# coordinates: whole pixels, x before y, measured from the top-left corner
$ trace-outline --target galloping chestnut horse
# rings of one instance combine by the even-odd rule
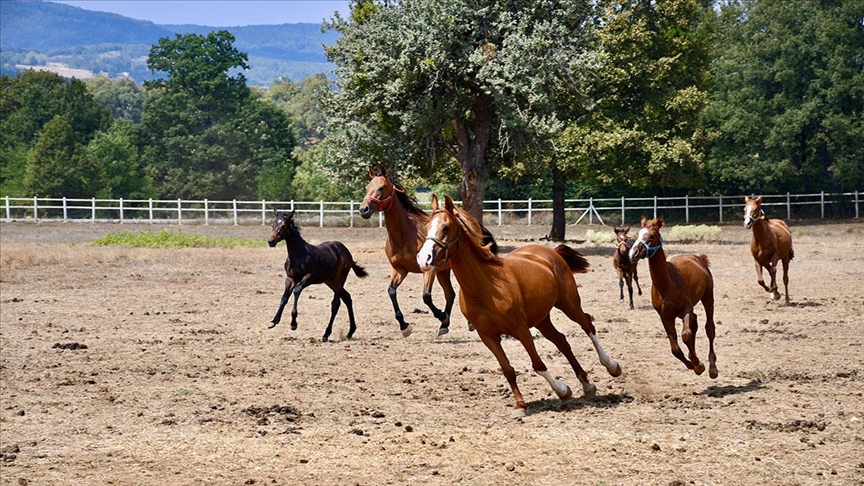
[[[310,285],[324,283],[334,291],[334,296],[331,302],[331,316],[322,341],[328,341],[334,320],[340,306],[340,298],[345,304],[348,311],[350,328],[346,338],[351,339],[356,329],[351,296],[344,288],[349,271],[353,270],[356,276],[362,278],[367,276],[367,272],[355,262],[350,252],[340,241],[328,241],[316,246],[308,244],[302,237],[294,221],[295,210],[290,212],[276,212],[268,242],[270,247],[275,247],[278,242],[284,240],[287,246],[288,256],[284,265],[286,273],[285,288],[276,314],[268,328],[272,328],[279,323],[290,294],[293,290],[294,302],[292,313],[291,330],[297,330],[297,304],[300,294],[304,288]]]
[[[501,258],[491,252],[488,245],[483,245],[482,234],[465,219],[466,213],[456,209],[451,198],[446,195],[443,208],[433,194],[431,217],[426,225],[426,240],[416,257],[418,265],[425,271],[448,263],[460,285],[460,308],[464,316],[474,324],[481,339],[495,356],[510,386],[516,402],[512,415],[516,418],[524,416],[526,404],[517,386],[515,369],[510,365],[501,343],[501,335],[509,335],[519,340],[529,354],[534,371],[544,377],[562,400],[572,396],[572,391],[565,383],[553,377],[536,350],[530,328],[535,327],[566,357],[581,383],[586,397],[594,396],[596,389],[576,359],[565,336],[553,326],[549,311],[555,306],[581,326],[593,343],[601,362],[613,377],[622,374],[619,364],[607,356],[600,345],[591,317],[583,312],[573,273],[584,273],[588,266],[587,260],[574,250],[564,245],[553,248],[541,245],[526,245]]]
[[[709,375],[712,379],[718,376],[714,347],[715,325],[713,318],[714,311],[713,276],[709,268],[709,261],[707,255],[677,255],[667,261],[660,232],[664,224],[663,215],[651,221],[643,216],[638,238],[629,252],[630,259],[634,263],[643,258],[647,258],[652,282],[652,305],[660,317],[671,346],[672,354],[698,375],[704,373],[705,367],[698,359],[695,348],[695,341],[698,325],[694,307],[701,299],[706,315],[705,331],[709,340]],[[681,338],[689,350],[689,359],[685,357],[678,344],[675,326],[677,317],[683,320]]]
[[[761,206],[762,196],[751,198],[745,196],[744,217],[744,228],[752,229],[751,250],[755,263],[758,282],[766,291],[773,292],[774,301],[780,299],[776,277],[778,261],[782,261],[785,292],[785,301],[789,303],[788,280],[788,269],[790,261],[794,258],[791,233],[786,223],[779,219],[768,219]],[[763,267],[768,270],[771,280],[771,287],[765,285],[763,275]]]
[[[629,259],[629,252],[633,245],[633,242],[629,240],[627,234],[631,228],[629,227],[615,227],[614,231],[616,235],[617,245],[613,258],[613,266],[617,271],[619,278],[620,302],[624,302],[624,295],[623,290],[625,279],[627,285],[629,296],[629,305],[630,309],[634,309],[632,284],[634,280],[638,290],[638,295],[642,295],[641,287],[638,281],[637,264]]]
[[[422,271],[416,262],[416,255],[423,243],[425,235],[422,231],[429,219],[429,214],[420,209],[383,167],[375,171],[370,169],[371,180],[366,189],[366,194],[359,208],[360,216],[368,220],[374,212],[384,211],[388,237],[385,247],[385,252],[391,265],[390,283],[388,291],[400,329],[405,337],[411,335],[412,327],[406,323],[397,300],[397,290],[408,273],[424,273],[423,301],[441,323],[438,332],[439,337],[449,332],[450,316],[455,297],[455,293],[450,278],[450,267],[446,265],[427,271]],[[445,295],[445,309],[442,311],[433,304],[431,292],[433,282],[436,278]],[[489,231],[468,215],[469,224],[483,233],[486,242],[491,242],[493,250],[497,254],[497,244]],[[473,328],[469,322],[469,330]]]

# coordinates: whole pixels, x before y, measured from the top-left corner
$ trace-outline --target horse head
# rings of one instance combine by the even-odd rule
[[[451,251],[455,250],[454,246],[458,244],[460,234],[462,230],[462,224],[457,216],[455,205],[450,197],[446,195],[443,207],[439,204],[438,197],[434,193],[431,198],[432,212],[425,229],[426,233],[426,238],[421,248],[417,254],[417,262],[423,272],[429,271],[447,261],[451,255]]]
[[[388,176],[386,169],[380,167],[377,171],[370,168],[370,174],[371,180],[366,187],[366,194],[358,210],[361,217],[368,220],[374,212],[385,211],[390,208],[397,193],[402,190],[393,184]]]
[[[761,207],[762,199],[763,201],[762,195],[751,199],[745,195],[744,218],[743,224],[746,229],[751,229],[756,220],[765,219],[765,214]]]
[[[295,210],[291,210],[290,212],[275,211],[274,216],[274,220],[271,226],[271,234],[268,240],[268,245],[271,247],[275,247],[280,241],[285,240],[291,231],[298,231],[294,221]]]
[[[649,220],[645,215],[641,219],[641,228],[638,233],[637,238],[629,252],[629,258],[634,263],[643,258],[652,258],[663,246],[663,240],[659,230],[664,226],[665,219],[661,214],[658,218]]]
[[[613,230],[616,236],[616,240],[619,249],[626,248],[626,244],[628,239],[628,233],[631,228],[630,226],[626,227],[615,227]]]

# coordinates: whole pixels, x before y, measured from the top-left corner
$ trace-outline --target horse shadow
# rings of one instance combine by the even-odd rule
[[[626,392],[622,394],[616,394],[598,395],[592,398],[574,397],[565,400],[561,400],[556,398],[545,398],[538,400],[531,401],[526,404],[526,411],[527,415],[531,415],[544,412],[563,413],[590,408],[599,409],[609,409],[624,404],[633,402],[635,398]]]
[[[733,395],[745,393],[750,393],[761,390],[765,387],[760,380],[751,380],[750,382],[744,385],[710,386],[703,391],[695,394],[706,396],[713,398],[721,398],[729,395]]]

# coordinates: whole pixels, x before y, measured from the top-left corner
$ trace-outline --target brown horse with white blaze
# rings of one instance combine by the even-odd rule
[[[782,219],[768,219],[761,205],[763,200],[762,195],[754,198],[745,197],[744,216],[744,228],[752,229],[751,246],[751,253],[754,258],[758,282],[767,292],[773,292],[773,300],[780,300],[780,295],[776,279],[777,263],[782,261],[783,271],[783,281],[785,289],[785,301],[789,303],[788,276],[789,262],[794,258],[791,233],[788,226]],[[765,284],[763,276],[763,268],[768,270],[771,281],[770,287]]]
[[[642,258],[647,258],[652,282],[652,305],[660,317],[670,343],[672,354],[698,375],[703,374],[705,367],[696,355],[695,342],[698,326],[694,307],[701,300],[706,314],[705,330],[709,341],[709,375],[712,379],[718,376],[714,346],[715,329],[714,314],[713,276],[710,270],[708,257],[704,255],[676,255],[667,261],[660,230],[664,224],[664,216],[649,220],[643,216],[638,238],[631,249],[629,255],[634,264]],[[689,359],[685,357],[678,344],[675,322],[678,318],[683,320],[681,338],[689,350]]]
[[[432,195],[432,214],[426,226],[426,240],[416,257],[418,265],[425,271],[448,263],[460,285],[460,308],[464,316],[474,324],[481,339],[495,356],[510,386],[516,402],[512,416],[524,417],[526,404],[516,382],[516,374],[505,353],[501,343],[502,335],[509,335],[520,341],[530,357],[534,371],[544,377],[557,395],[563,399],[571,397],[573,392],[565,383],[553,377],[537,352],[530,328],[537,328],[543,336],[550,340],[567,359],[581,383],[585,397],[593,397],[597,391],[576,359],[565,336],[555,328],[550,318],[551,308],[557,307],[582,327],[593,343],[601,362],[613,377],[622,374],[619,364],[607,356],[600,344],[590,316],[583,312],[573,273],[584,273],[588,266],[587,260],[574,250],[564,245],[553,248],[541,245],[526,245],[501,258],[491,252],[482,241],[482,235],[465,220],[466,213],[456,209],[451,198],[446,195],[443,207],[439,205],[438,198]]]
[[[449,332],[450,316],[455,298],[455,292],[450,279],[450,269],[448,264],[426,271],[421,270],[416,261],[416,254],[424,242],[425,234],[423,230],[430,217],[428,213],[419,208],[415,202],[383,167],[376,170],[370,169],[371,180],[366,188],[366,194],[359,208],[360,216],[367,220],[376,212],[383,212],[388,236],[385,247],[385,253],[391,265],[390,282],[388,291],[400,329],[406,338],[412,331],[411,325],[406,323],[397,300],[397,289],[409,273],[424,273],[423,301],[440,322],[438,337]],[[444,292],[445,306],[443,312],[433,304],[431,290],[436,279]],[[489,231],[473,218],[469,218],[469,223],[484,235],[485,241],[492,244],[493,251],[497,253],[497,244]],[[469,322],[469,331],[474,329]]]

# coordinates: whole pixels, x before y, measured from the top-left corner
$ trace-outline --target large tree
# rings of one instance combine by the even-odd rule
[[[355,0],[349,20],[337,16],[329,26],[343,34],[337,43],[327,49],[328,58],[336,64],[337,86],[327,101],[331,125],[335,160],[345,168],[355,167],[355,174],[365,174],[368,165],[387,164],[403,172],[431,174],[456,160],[461,170],[460,194],[464,208],[476,217],[482,218],[482,203],[491,161],[513,159],[517,154],[531,159],[545,150],[545,143],[562,125],[558,110],[562,94],[583,91],[592,58],[586,47],[591,8],[589,1],[481,0],[410,0],[376,3],[371,0]]]
[[[151,50],[147,66],[155,72],[164,72],[168,77],[145,83],[150,93],[145,103],[141,127],[142,160],[160,197],[170,197],[224,199],[262,197],[273,199],[285,198],[284,189],[289,186],[294,164],[292,154],[294,140],[287,117],[275,106],[254,97],[246,84],[242,70],[248,68],[246,55],[233,47],[234,38],[228,31],[217,31],[204,36],[195,34],[178,35],[173,39],[163,38]],[[270,184],[269,177],[287,178],[280,184]]]
[[[714,88],[705,113],[705,124],[719,135],[707,159],[712,185],[722,192],[775,192],[855,189],[864,186],[864,38],[864,2],[857,0],[818,1],[806,0],[767,1],[747,0],[729,0],[721,9],[712,62]]]

